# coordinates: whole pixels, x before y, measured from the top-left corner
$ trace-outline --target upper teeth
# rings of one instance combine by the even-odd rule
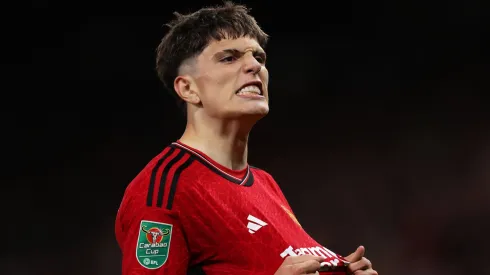
[[[247,86],[239,90],[237,93],[245,92],[249,92],[253,93],[258,94],[260,95],[261,93],[260,88],[258,86],[254,85],[249,85],[251,86]]]

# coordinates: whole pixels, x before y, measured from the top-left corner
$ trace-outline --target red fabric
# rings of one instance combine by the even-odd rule
[[[291,255],[314,254],[326,256],[328,261],[343,266],[342,257],[328,250],[311,238],[302,228],[295,218],[291,209],[275,180],[265,171],[250,167],[241,171],[233,171],[216,163],[200,152],[180,143],[174,143],[152,160],[129,185],[124,195],[116,220],[116,237],[123,254],[122,270],[124,275],[135,274],[186,274],[191,267],[200,266],[206,274],[274,274],[286,257]],[[153,270],[147,269],[138,263],[135,255],[141,219],[172,224],[173,227],[167,260],[163,266]],[[152,172],[162,157],[172,149],[172,154],[157,168],[151,206],[146,205]],[[162,207],[156,206],[161,182],[165,183]],[[235,182],[229,181],[231,177],[251,177],[254,181]],[[191,164],[183,170],[175,181],[177,172],[184,163]],[[161,180],[165,167],[169,167],[167,176]],[[262,226],[257,224],[255,218],[267,224]],[[345,275],[343,272],[321,274]],[[182,157],[177,161],[171,162],[178,156]],[[253,216],[252,221],[248,220],[249,215]],[[168,200],[172,200],[170,208]],[[252,183],[249,187],[245,182]],[[248,229],[249,222],[252,229]]]

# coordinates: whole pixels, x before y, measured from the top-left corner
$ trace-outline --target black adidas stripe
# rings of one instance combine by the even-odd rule
[[[169,151],[161,158],[160,158],[155,166],[152,170],[152,172],[148,189],[147,196],[147,206],[152,206],[152,204],[155,182],[157,173],[159,169],[165,160],[175,151],[175,147],[171,147]]]
[[[160,185],[159,187],[156,206],[158,207],[162,207],[165,190],[166,180],[168,176],[168,174],[171,168],[186,154],[187,154],[185,150],[180,150],[180,152],[171,160],[169,162],[165,167],[162,173],[162,175],[160,179]]]
[[[170,189],[166,209],[171,210],[177,186],[181,173],[192,164],[194,158],[190,157],[181,165],[181,166],[177,168],[174,175],[172,180]]]

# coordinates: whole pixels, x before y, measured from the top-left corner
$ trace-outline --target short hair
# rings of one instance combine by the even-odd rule
[[[176,96],[178,104],[185,109],[186,103],[180,99],[174,89],[174,81],[177,76],[182,63],[191,58],[198,56],[212,40],[219,41],[223,39],[234,39],[246,36],[256,39],[261,47],[265,48],[269,36],[259,26],[254,18],[249,13],[250,9],[245,6],[226,1],[223,5],[219,6],[203,8],[195,12],[184,15],[174,11],[176,18],[166,25],[171,28],[163,38],[156,49],[156,70],[159,78],[163,83],[165,87],[172,95]]]

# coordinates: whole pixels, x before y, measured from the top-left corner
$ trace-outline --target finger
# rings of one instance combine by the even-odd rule
[[[291,266],[293,272],[291,273],[296,274],[304,274],[313,273],[317,271],[321,267],[319,262],[315,260],[309,260],[304,262],[303,262],[292,265]]]
[[[366,270],[370,268],[372,268],[372,263],[367,258],[363,257],[362,258],[360,261],[352,262],[348,265],[348,270],[352,272],[354,272],[358,270]]]
[[[344,258],[348,261],[351,262],[355,262],[360,260],[364,256],[365,250],[364,245],[363,247],[362,245],[358,247],[355,252],[351,254]]]
[[[308,273],[305,275],[319,275],[319,272],[317,271],[314,273]]]
[[[377,271],[372,269],[373,268],[370,268],[366,270],[359,270],[351,274],[358,275],[378,275],[378,272]]]
[[[287,258],[286,257],[287,264],[293,265],[299,263],[301,263],[306,261],[313,260],[317,262],[323,262],[325,259],[325,257],[310,255],[306,254],[306,255],[295,256],[291,256]]]

